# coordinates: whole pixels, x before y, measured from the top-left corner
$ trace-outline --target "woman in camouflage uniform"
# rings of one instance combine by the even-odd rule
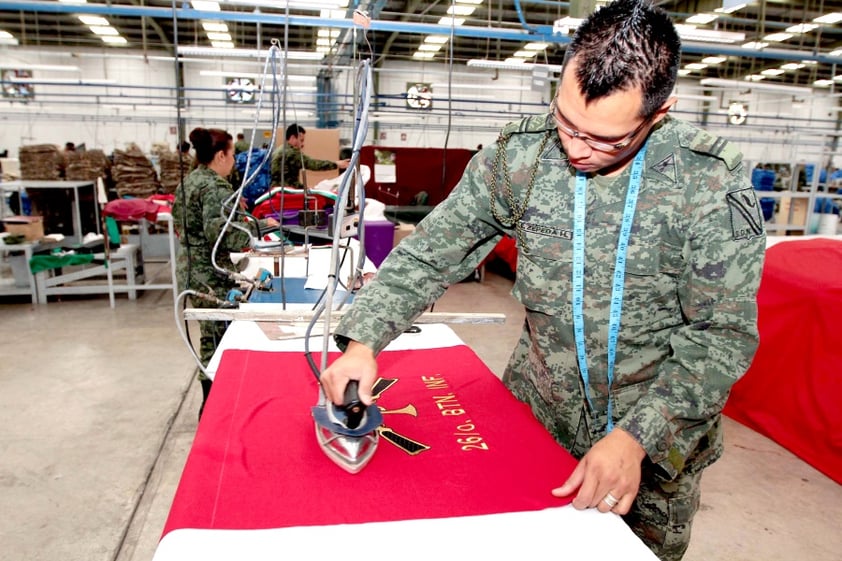
[[[212,250],[226,222],[227,213],[222,210],[222,203],[233,194],[233,187],[226,179],[231,173],[234,163],[234,149],[232,136],[224,130],[197,128],[188,135],[196,153],[196,166],[177,191],[173,209],[176,230],[180,241],[177,259],[177,275],[180,292],[189,289],[224,300],[229,290],[236,287],[235,281],[214,268],[211,257]],[[225,270],[235,271],[229,252],[242,250],[250,245],[249,235],[241,230],[229,228],[221,241],[216,256],[216,263]],[[200,358],[204,366],[208,364],[226,328],[225,322],[201,322]],[[211,381],[200,372],[200,379],[203,391],[202,409],[211,389]],[[193,297],[190,304],[196,307],[217,307],[215,302]],[[276,221],[266,221],[269,226],[277,225]]]

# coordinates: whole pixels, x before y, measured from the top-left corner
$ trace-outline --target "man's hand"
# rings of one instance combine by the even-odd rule
[[[347,169],[350,163],[350,159],[346,159],[342,160],[339,160],[335,162],[338,167],[338,169],[343,169],[341,170]]]
[[[371,390],[377,378],[377,365],[374,353],[369,347],[355,341],[351,341],[344,354],[331,364],[320,376],[320,381],[327,398],[337,405],[342,405],[345,388],[350,380],[360,380],[358,393],[360,400],[366,405],[372,405]]]
[[[573,506],[579,510],[596,507],[601,513],[611,511],[622,515],[628,513],[638,492],[641,478],[641,463],[646,455],[645,449],[629,434],[620,428],[616,428],[598,442],[587,452],[566,482],[560,487],[553,490],[552,494],[558,497],[566,497],[579,490],[572,502]]]

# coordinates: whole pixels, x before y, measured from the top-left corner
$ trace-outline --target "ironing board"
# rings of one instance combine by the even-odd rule
[[[381,398],[388,427],[430,448],[412,455],[382,440],[372,462],[358,475],[347,474],[321,454],[308,408],[317,398],[317,384],[302,358],[302,341],[270,341],[254,322],[236,321],[228,329],[212,363],[216,365],[214,386],[185,467],[154,561],[182,559],[334,560],[346,546],[365,559],[488,558],[537,558],[553,551],[572,559],[651,561],[656,558],[616,515],[576,510],[549,494],[573,469],[575,462],[446,325],[423,325],[421,333],[402,335],[380,355],[381,376],[399,379]],[[417,415],[406,414],[411,404]]]

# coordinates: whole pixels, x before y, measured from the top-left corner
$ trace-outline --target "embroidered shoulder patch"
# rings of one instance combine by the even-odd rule
[[[662,175],[670,179],[674,184],[676,181],[675,162],[675,158],[674,154],[669,154],[668,156],[652,166],[652,169]]]
[[[764,225],[763,220],[757,200],[753,188],[750,187],[727,193],[726,198],[729,208],[733,239],[738,240],[743,239],[748,240],[762,235],[764,231]]]

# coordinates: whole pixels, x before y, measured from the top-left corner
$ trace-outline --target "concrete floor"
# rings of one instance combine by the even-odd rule
[[[152,559],[195,429],[200,395],[191,358],[178,335],[173,317],[171,292],[146,292],[134,303],[121,296],[114,311],[105,297],[69,298],[34,308],[24,298],[0,297],[0,512],[0,561],[139,561]],[[773,442],[728,419],[726,456],[706,472],[703,482],[702,508],[696,520],[693,540],[685,561],[788,561],[795,559],[838,561],[842,555],[842,488]],[[501,373],[519,331],[522,314],[509,295],[510,281],[489,273],[483,283],[464,283],[454,286],[437,305],[436,311],[479,311],[508,313],[506,325],[454,328],[497,374]]]

